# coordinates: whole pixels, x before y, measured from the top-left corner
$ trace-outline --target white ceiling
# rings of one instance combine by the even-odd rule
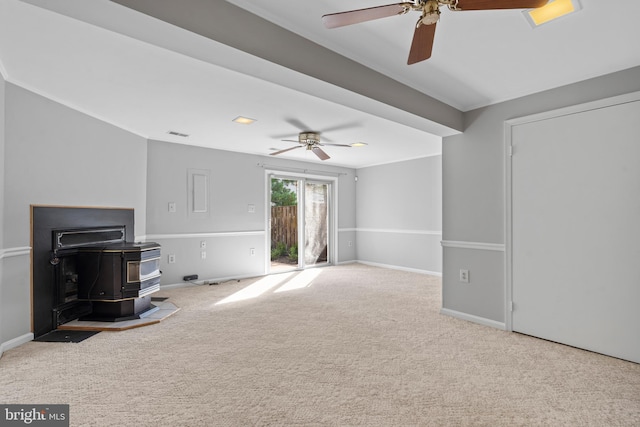
[[[640,2],[636,0],[619,0],[612,2],[597,0],[579,0],[583,6],[581,11],[533,29],[521,10],[463,11],[457,13],[441,6],[441,17],[438,23],[432,56],[429,60],[410,66],[406,64],[415,24],[420,15],[416,12],[329,30],[323,27],[320,17],[325,14],[394,3],[382,0],[318,0],[302,2],[298,0],[272,0],[261,2],[246,0],[227,0],[298,34],[436,98],[460,110],[465,111],[640,65],[640,24]]]
[[[6,80],[147,138],[263,155],[291,146],[280,139],[295,139],[298,130],[317,130],[334,143],[368,142],[366,148],[325,148],[331,157],[325,164],[362,167],[441,153],[441,137],[458,132],[439,123],[291,70],[105,0],[0,0],[0,69]],[[256,5],[244,0],[233,0],[238,5],[462,111],[639,65],[640,51],[634,44],[640,37],[640,28],[632,20],[640,14],[640,1],[623,0],[605,9],[595,0],[582,0],[583,10],[572,16],[533,30],[519,11],[442,13],[432,59],[409,67],[406,62],[415,15],[395,17],[336,30],[322,29],[320,19],[321,14],[377,5],[385,2],[320,0],[301,4],[300,0],[273,0]],[[292,150],[281,157],[321,162],[304,150]],[[241,114],[259,120],[252,125],[238,125],[230,121]],[[191,135],[186,139],[166,134],[170,130]]]

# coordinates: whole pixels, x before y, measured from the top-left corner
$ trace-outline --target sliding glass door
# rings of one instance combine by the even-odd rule
[[[302,177],[271,174],[269,178],[270,182],[269,213],[270,259],[269,272],[277,272],[303,268],[317,265],[328,264],[332,258],[331,247],[331,232],[333,224],[331,224],[331,189],[333,184],[329,181],[313,180]]]

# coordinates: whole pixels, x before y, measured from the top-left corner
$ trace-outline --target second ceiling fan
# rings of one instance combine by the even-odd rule
[[[307,151],[312,151],[316,156],[322,160],[326,160],[331,157],[319,147],[325,146],[325,145],[341,147],[350,147],[352,146],[343,144],[323,143],[320,142],[320,132],[304,131],[298,134],[298,140],[282,140],[288,142],[297,142],[299,145],[271,153],[269,155],[277,155],[299,148],[305,147]]]
[[[416,0],[412,2],[405,2],[323,15],[322,20],[326,28],[335,28],[392,16],[405,14],[411,11],[421,12],[421,16],[416,24],[408,60],[409,65],[425,60],[431,57],[435,34],[436,25],[440,15],[440,5],[446,5],[450,10],[457,11],[484,10],[509,9],[528,9],[541,7],[546,4],[549,0]]]

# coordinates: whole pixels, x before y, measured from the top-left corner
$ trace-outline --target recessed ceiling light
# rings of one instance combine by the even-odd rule
[[[363,147],[368,145],[367,143],[363,142],[356,142],[349,145],[352,147]]]
[[[255,119],[249,118],[241,116],[239,116],[232,120],[232,121],[236,123],[243,124],[251,124],[255,122],[257,120]]]
[[[525,16],[529,22],[534,28],[541,25],[561,17],[577,11],[581,9],[581,5],[579,0],[552,0],[544,6],[534,9],[524,11]]]

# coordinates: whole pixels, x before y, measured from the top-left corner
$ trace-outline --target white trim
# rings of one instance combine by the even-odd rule
[[[19,256],[30,255],[31,251],[31,247],[16,247],[14,248],[9,248],[0,250],[0,260],[6,258]]]
[[[28,342],[33,341],[34,337],[34,333],[28,333],[21,336],[12,339],[3,343],[0,343],[0,358],[4,352]]]
[[[233,280],[241,280],[261,277],[272,274],[281,274],[277,272],[261,275],[237,276],[230,277],[216,278],[201,279],[197,281],[189,282],[184,282],[162,285],[160,286],[160,290],[165,289],[186,287],[195,286],[205,286],[204,281],[221,283]],[[390,269],[440,277],[442,277],[442,273],[425,270],[417,269],[385,264],[354,260],[350,260],[346,261],[336,262],[335,265],[361,264]],[[324,266],[309,266],[309,268],[321,268]]]
[[[339,233],[344,232],[355,232],[359,229],[355,228],[338,228],[338,230],[337,230]]]
[[[367,232],[386,233],[405,234],[428,235],[442,236],[442,231],[424,230],[417,230],[395,229],[385,229],[363,228],[356,228],[355,231],[358,232]]]
[[[491,327],[502,330],[506,330],[506,326],[505,323],[492,320],[477,316],[448,309],[443,308],[440,310],[440,314],[441,314],[457,318],[463,320],[472,322],[478,324]]]
[[[518,125],[525,124],[575,114],[609,107],[622,104],[639,101],[640,99],[640,91],[637,91],[621,95],[584,103],[561,108],[539,113],[512,119],[506,120],[505,124],[511,127]],[[510,141],[508,141],[510,146]]]
[[[511,284],[512,278],[512,181],[512,160],[513,156],[512,135],[512,131],[513,125],[510,125],[507,120],[504,125],[504,149],[503,154],[504,158],[503,179],[504,184],[503,205],[505,210],[504,215],[504,231],[505,241],[504,266],[503,276],[505,300],[504,303],[504,309],[505,329],[509,331],[513,331],[512,322],[513,317],[511,308],[512,304],[512,288]]]
[[[426,270],[393,265],[365,261],[359,260],[348,262],[350,263],[354,262],[366,265],[384,268],[403,271],[416,273],[435,276],[442,277],[442,272],[437,272]]]
[[[504,227],[505,233],[504,294],[505,330],[513,331],[513,312],[511,308],[513,301],[513,278],[512,274],[513,262],[512,256],[513,238],[512,228],[513,224],[512,209],[512,163],[514,154],[513,145],[513,130],[515,126],[566,116],[628,103],[640,101],[640,91],[634,92],[570,106],[508,120],[504,121],[504,146],[503,150],[504,162],[504,204],[505,220]]]
[[[349,174],[345,172],[314,170],[299,167],[294,167],[271,165],[263,163],[258,163],[258,166],[277,174],[285,175],[289,175],[298,177],[302,177],[313,176],[319,179],[321,178],[323,179],[327,177],[336,178],[347,175]]]
[[[489,243],[476,242],[458,241],[454,241],[442,240],[440,244],[444,247],[453,248],[469,249],[484,250],[504,252],[505,250],[505,244]]]
[[[336,263],[336,265],[344,265],[355,264],[359,262],[356,260],[348,260],[346,261],[341,261]]]
[[[222,283],[230,281],[238,281],[248,279],[264,277],[266,274],[258,274],[256,275],[228,276],[220,278],[214,278],[200,279],[196,281],[181,282],[170,284],[161,285],[160,289],[180,288],[184,287],[201,286],[211,286],[203,284],[206,282],[222,284]],[[275,274],[280,274],[278,273],[272,273]]]
[[[264,235],[266,231],[260,230],[254,231],[247,231],[225,232],[190,233],[162,234],[154,234],[145,236],[145,239],[149,240],[164,239],[181,239],[194,238],[217,237],[238,237],[247,236]]]

